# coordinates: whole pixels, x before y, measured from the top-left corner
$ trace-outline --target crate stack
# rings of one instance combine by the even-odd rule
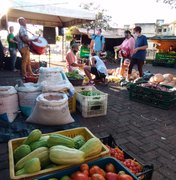
[[[76,104],[77,109],[81,112],[83,117],[87,118],[92,117],[103,116],[107,114],[107,106],[108,94],[102,92],[97,89],[93,86],[86,86],[84,87],[76,87],[76,99],[77,103]],[[90,91],[95,92],[99,95],[90,96],[86,96],[81,94],[82,91]]]

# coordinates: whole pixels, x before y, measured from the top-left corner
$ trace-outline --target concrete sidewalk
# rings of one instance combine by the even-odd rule
[[[81,126],[85,126],[89,128],[93,133],[99,137],[105,136],[109,134],[112,134],[118,144],[122,146],[127,152],[131,152],[138,159],[145,164],[154,164],[154,169],[153,180],[176,180],[176,135],[175,131],[176,127],[176,108],[169,110],[164,110],[139,103],[135,102],[129,100],[128,96],[128,92],[125,87],[120,87],[112,83],[107,86],[97,86],[98,89],[108,94],[108,111],[107,116],[101,117],[89,118],[85,118],[81,117]],[[3,143],[5,144],[0,144],[0,179],[9,180],[8,157],[7,144]],[[4,71],[0,73],[0,85],[16,85],[16,80],[20,77],[18,73],[13,73]],[[144,69],[149,70],[153,73],[171,73],[176,74],[176,70],[171,68],[152,67],[151,65],[145,65]],[[107,64],[108,68],[116,67],[116,64]]]

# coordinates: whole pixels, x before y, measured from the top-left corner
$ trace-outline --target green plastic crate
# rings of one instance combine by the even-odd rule
[[[86,47],[81,47],[80,50],[80,57],[83,58],[88,58],[90,54],[90,49]]]
[[[131,100],[142,103],[146,104],[163,109],[169,109],[173,107],[176,107],[176,91],[169,92],[161,91],[154,89],[152,89],[145,87],[140,86],[136,84],[130,84],[128,87],[129,92],[129,96],[130,100]]]

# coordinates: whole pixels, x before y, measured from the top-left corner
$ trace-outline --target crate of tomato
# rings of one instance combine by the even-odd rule
[[[110,155],[115,158],[119,161],[126,167],[135,175],[141,180],[151,180],[152,178],[154,168],[152,164],[150,165],[145,165],[137,160],[137,159],[133,157],[130,153],[125,151],[124,149],[117,145],[117,144],[112,136],[113,135],[111,135],[104,137],[100,138],[103,143],[108,147],[110,151]]]

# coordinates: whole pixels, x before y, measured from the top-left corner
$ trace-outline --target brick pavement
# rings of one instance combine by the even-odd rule
[[[119,145],[132,154],[144,164],[149,164],[153,163],[155,170],[153,176],[153,180],[176,180],[176,155],[176,135],[175,131],[176,127],[176,108],[169,110],[163,110],[146,105],[131,101],[128,98],[128,93],[125,87],[119,87],[114,84],[110,84],[107,86],[97,86],[98,89],[109,94],[108,101],[108,109],[107,116],[102,117],[90,118],[86,119],[81,117],[81,121],[80,119],[81,126],[85,126],[89,128],[93,133],[99,137],[107,135],[111,133]],[[7,147],[6,143],[0,145],[0,179],[8,180],[9,179]],[[14,85],[16,78],[19,78],[18,74],[10,74],[6,72],[0,72],[0,81],[1,85]],[[150,65],[146,65],[145,69],[155,73],[157,72],[166,73],[170,72],[176,74],[174,69],[169,68],[153,67]]]

